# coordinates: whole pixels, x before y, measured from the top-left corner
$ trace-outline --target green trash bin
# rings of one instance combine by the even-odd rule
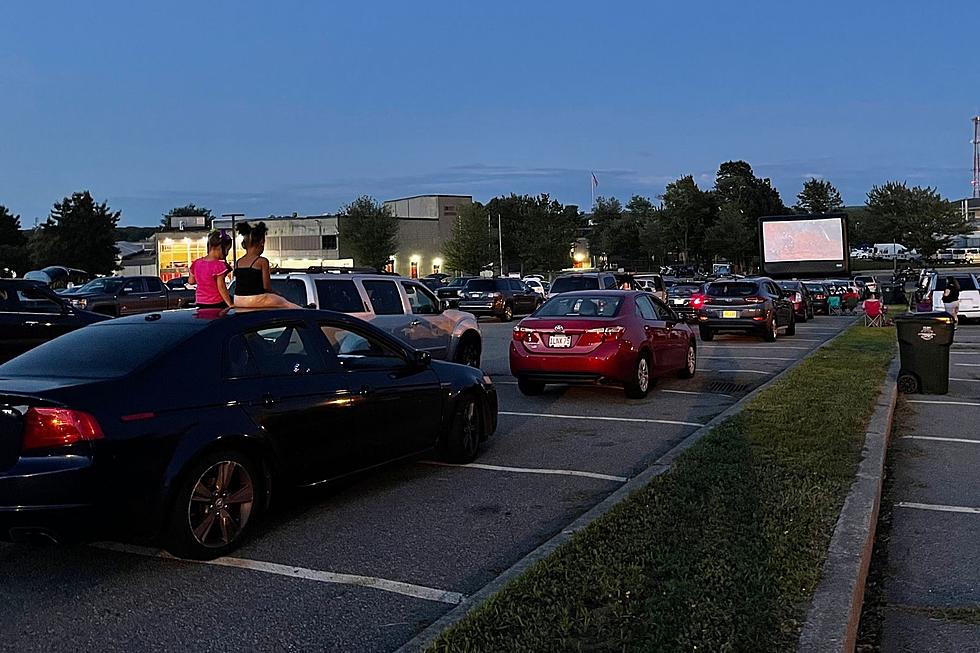
[[[930,312],[899,315],[894,317],[899,342],[901,367],[898,379],[899,390],[904,393],[944,394],[948,393],[949,369],[949,353],[954,333],[954,322],[951,314],[943,312]]]

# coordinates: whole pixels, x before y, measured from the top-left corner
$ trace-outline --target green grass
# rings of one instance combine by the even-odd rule
[[[515,580],[438,639],[432,651],[649,650],[758,651],[794,649],[809,598],[816,585],[838,512],[855,474],[866,424],[894,350],[894,329],[867,329],[858,325],[754,399],[743,412],[716,428],[680,458],[674,468],[623,502]]]

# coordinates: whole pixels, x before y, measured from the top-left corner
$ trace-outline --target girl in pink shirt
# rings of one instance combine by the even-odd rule
[[[231,269],[226,260],[232,241],[231,237],[225,232],[215,230],[210,233],[208,239],[208,255],[196,260],[190,265],[189,284],[196,284],[196,303],[199,308],[226,308],[231,306],[233,302],[227,288],[227,276]]]

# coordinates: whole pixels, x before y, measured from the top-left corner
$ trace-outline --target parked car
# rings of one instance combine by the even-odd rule
[[[811,294],[803,282],[794,280],[787,281],[779,281],[778,284],[783,291],[788,294],[788,298],[793,305],[794,313],[797,321],[804,323],[808,320],[815,318],[815,311]]]
[[[107,317],[76,309],[49,288],[38,282],[16,279],[0,279],[0,364],[56,337],[85,326],[108,319]]]
[[[812,298],[812,303],[814,314],[818,314],[829,315],[829,291],[823,283],[807,281],[803,283]]]
[[[951,276],[955,278],[960,288],[958,314],[960,318],[980,318],[980,277],[975,274],[961,272],[949,273],[933,273],[929,278],[926,288],[926,296],[930,298],[935,311],[944,311],[945,307],[942,298],[946,285],[947,278]]]
[[[700,336],[703,341],[711,341],[716,333],[727,331],[740,331],[760,334],[764,340],[771,342],[776,340],[779,329],[784,329],[787,336],[795,335],[795,319],[793,305],[772,278],[758,277],[742,279],[710,282],[706,285],[705,300],[698,314]]]
[[[502,278],[475,278],[470,280],[462,290],[460,296],[459,309],[477,316],[494,316],[503,321],[510,321],[514,315],[523,315],[533,313],[542,302],[542,298],[519,279],[500,277]]]
[[[655,377],[673,373],[688,379],[696,373],[697,345],[694,332],[660,300],[643,291],[584,291],[564,293],[550,299],[534,315],[521,321],[514,329],[509,355],[511,372],[517,379],[520,391],[527,395],[541,394],[547,383],[589,383],[607,381],[624,384],[627,397],[641,398],[647,395]]]
[[[208,559],[227,554],[245,539],[282,488],[319,484],[434,449],[451,461],[466,463],[477,457],[479,444],[496,430],[497,400],[493,383],[479,370],[439,361],[359,319],[328,311],[274,310],[227,314],[213,309],[156,313],[111,320],[62,336],[0,366],[0,537],[11,540],[39,532],[59,535],[105,521],[127,538],[158,537],[169,551],[181,557]],[[163,382],[168,379],[187,379],[188,370],[194,370],[193,386]]]
[[[434,358],[479,367],[482,351],[482,338],[477,321],[473,315],[448,308],[448,302],[440,301],[433,292],[416,280],[388,275],[357,273],[307,273],[271,274],[271,282],[274,290],[298,306],[346,313],[367,321],[416,348],[427,352]]]
[[[859,290],[863,290],[861,298],[866,299],[872,295],[880,295],[880,286],[876,277],[869,275],[857,275],[853,277],[854,284],[858,286]]]
[[[658,297],[662,301],[667,302],[667,289],[661,274],[643,274],[635,275],[635,280],[639,289],[644,290]]]
[[[546,298],[547,294],[541,278],[531,276],[533,277],[525,277],[522,281],[532,290],[542,298]]]
[[[612,272],[575,272],[561,275],[553,281],[549,296],[554,296],[566,292],[590,290],[614,290],[618,288],[617,280]]]
[[[192,288],[189,284],[189,277],[185,276],[171,278],[165,282],[165,285],[172,290],[187,290]]]
[[[704,301],[704,283],[695,281],[679,281],[667,288],[667,302],[674,311],[686,321],[697,321],[697,313]]]
[[[49,266],[40,270],[27,272],[24,276],[25,280],[37,281],[49,287],[53,290],[60,291],[82,285],[91,280],[94,276],[86,271],[62,266]]]
[[[427,288],[434,293],[445,284],[438,278],[426,277],[417,280]]]
[[[165,285],[160,278],[153,276],[133,276],[131,277],[103,277],[95,279],[62,295],[66,299],[70,301],[74,307],[113,317],[189,307],[195,302],[195,290],[173,290]]]
[[[454,277],[435,291],[437,296],[441,300],[447,300],[450,308],[458,308],[459,299],[461,290],[472,277]]]

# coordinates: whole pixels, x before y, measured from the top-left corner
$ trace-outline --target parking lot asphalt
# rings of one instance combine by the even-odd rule
[[[980,651],[980,555],[977,544],[980,540],[980,358],[980,325],[971,324],[958,327],[950,354],[950,387],[947,395],[904,395],[891,449],[893,477],[890,483],[891,521],[882,584],[884,607],[880,649],[886,651]]]
[[[484,368],[498,386],[501,413],[498,431],[484,446],[475,464],[459,467],[425,460],[384,469],[337,488],[302,494],[269,518],[257,534],[231,557],[206,564],[172,559],[151,548],[128,545],[33,546],[0,544],[0,650],[248,649],[393,651],[599,502],[703,424],[853,322],[853,317],[821,317],[797,327],[797,336],[782,336],[773,345],[748,336],[720,335],[711,343],[699,343],[699,372],[693,379],[661,378],[646,400],[627,400],[621,388],[549,386],[542,396],[523,397],[509,373],[507,355],[513,325],[483,320]]]

